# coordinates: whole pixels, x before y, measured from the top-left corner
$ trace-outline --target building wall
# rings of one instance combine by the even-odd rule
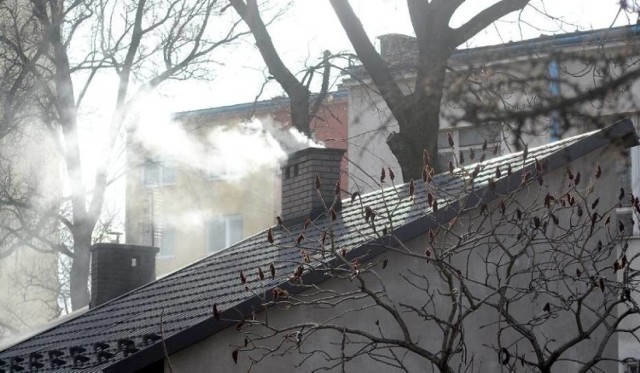
[[[242,346],[245,334],[229,328],[169,357],[173,371],[205,371],[214,365],[219,372],[254,371],[310,371],[328,364],[321,353],[308,359],[296,351],[296,347],[279,335],[269,342],[261,341],[259,345],[274,346],[284,342],[288,352],[275,354],[262,359],[258,351],[240,352],[238,364],[234,364],[230,354],[238,346]],[[287,326],[303,322],[329,322],[376,333],[378,323],[387,338],[401,337],[401,332],[389,315],[374,307],[353,311],[370,302],[365,300],[350,300],[332,308],[315,306],[290,308],[278,307],[268,310],[270,325]],[[428,279],[434,294],[442,294],[443,299],[428,305],[440,315],[447,316],[451,306],[443,279],[423,261],[389,251],[383,255],[389,259],[387,269],[376,270],[396,308],[402,303],[420,306],[427,300],[422,300],[421,292],[408,285],[402,276],[411,271]],[[463,367],[473,365],[469,371],[496,372],[505,369],[500,363],[496,351],[486,345],[495,341],[499,328],[495,313],[482,308],[466,319],[464,327],[466,343]],[[616,196],[609,192],[618,188],[614,164],[622,149],[612,145],[603,150],[592,152],[569,165],[573,171],[582,173],[586,188],[597,162],[602,164],[603,175],[593,192],[600,197],[600,207],[611,206],[617,202]],[[566,188],[566,170],[562,168],[545,174],[545,186],[541,188],[535,183],[517,193],[514,199],[525,206],[534,201],[541,204],[547,191],[558,194]],[[440,343],[438,329],[411,313],[401,313],[409,326],[412,339],[422,346],[437,349]],[[577,364],[570,361],[582,361],[594,351],[604,330],[598,329],[592,337],[564,354],[567,360],[557,364],[554,371],[577,371]],[[329,351],[340,354],[342,333],[317,331],[305,338],[302,351]],[[487,274],[481,257],[488,247],[478,246],[473,249],[474,255],[461,254],[450,259],[461,268],[468,268],[468,276],[482,281]],[[548,336],[552,345],[571,337],[563,331],[572,330],[573,318],[561,316],[550,320],[538,329],[537,336]],[[510,307],[523,320],[541,314],[547,298],[526,297]],[[348,362],[345,371],[395,371],[391,367],[369,357],[362,357]],[[417,355],[396,350],[410,372],[438,371]],[[340,292],[357,290],[357,281],[330,279],[319,286]],[[425,234],[404,243],[410,251],[421,253],[430,245]],[[614,337],[604,351],[604,356],[618,358],[618,343]],[[604,362],[598,366],[604,371],[611,372],[617,370],[614,362]],[[460,218],[460,221],[474,221],[479,211],[473,210]],[[523,257],[513,270],[529,268],[532,264]],[[512,234],[505,237],[504,246],[509,247],[518,245]],[[513,286],[530,286],[530,278],[520,278]],[[523,340],[518,343],[518,353],[531,352]],[[260,333],[265,331],[243,327],[243,331],[253,340],[252,332]],[[513,335],[503,330],[501,337],[503,341],[513,341]],[[588,302],[599,303],[601,295],[598,291]],[[605,239],[604,233],[599,230],[592,240]],[[460,234],[465,232],[464,223],[459,223]],[[369,276],[369,282],[376,285],[376,280]],[[585,316],[581,321],[588,323],[589,317]],[[499,215],[499,209],[488,209]],[[264,312],[256,316],[263,320]],[[331,370],[341,370],[340,365]],[[545,258],[538,258],[541,264]],[[473,282],[466,283],[473,288]],[[352,345],[346,349],[358,348]],[[492,221],[491,216],[484,221]],[[165,361],[165,371],[169,368]]]
[[[360,80],[346,79],[343,84],[349,92],[349,172],[352,188],[370,191],[378,188],[375,181],[370,175],[378,175],[380,167],[392,167],[401,181],[400,167],[385,141],[390,134],[399,131],[399,127],[382,98],[369,85],[373,83],[367,78]],[[563,51],[572,57],[560,61],[560,81],[568,81],[559,87],[561,95],[568,96],[595,87],[600,80],[598,70],[605,67],[616,75],[623,71],[619,66],[626,66],[635,70],[638,57],[638,45],[616,43],[602,48],[585,51],[579,48],[566,47]],[[479,78],[495,83],[501,80],[508,83],[502,86],[502,98],[511,105],[522,105],[525,109],[535,102],[536,92],[549,93],[549,57],[532,55],[512,60],[474,61],[473,66],[484,73]],[[562,139],[595,128],[595,123],[606,124],[618,116],[635,115],[639,110],[640,84],[636,81],[613,92],[602,101],[584,103],[572,109],[593,117],[595,122],[589,124],[587,120],[575,120],[570,129],[561,134]],[[446,132],[456,133],[460,128],[466,128],[475,124],[456,120],[464,113],[460,108],[460,102],[470,102],[476,99],[471,95],[454,97],[450,90],[446,90],[442,107],[440,136],[444,138]],[[553,139],[550,129],[550,116],[537,117],[534,125],[528,124],[521,135],[522,141],[532,147],[545,144]],[[500,152],[505,153],[515,150],[513,143],[513,134],[504,127]],[[409,92],[413,89],[414,77],[408,72],[398,81],[402,89]],[[521,89],[509,89],[508,81],[522,78],[529,85],[526,91]],[[581,55],[588,57],[593,66],[577,59]],[[468,66],[457,63],[451,67],[464,71]],[[625,61],[617,66],[610,62],[617,60]],[[453,86],[453,79],[449,76],[449,86]],[[440,146],[448,147],[440,141]]]

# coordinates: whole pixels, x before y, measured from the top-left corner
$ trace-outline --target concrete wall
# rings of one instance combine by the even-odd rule
[[[334,366],[320,354],[309,356],[298,353],[294,343],[280,335],[256,344],[273,348],[280,345],[279,353],[271,355],[258,362],[263,351],[240,352],[238,365],[233,364],[231,354],[234,348],[242,345],[245,335],[253,340],[265,330],[244,327],[241,332],[229,328],[171,356],[170,361],[174,371],[207,371],[213,367],[220,372],[252,371],[261,372],[311,371],[322,366],[332,367],[329,371],[397,371],[394,368],[366,355],[347,362],[345,368]],[[384,253],[389,267],[375,269],[386,289],[386,295],[393,306],[406,311],[399,305],[406,304],[420,308],[424,306],[441,317],[447,317],[453,307],[447,283],[430,262],[396,252]],[[470,372],[493,372],[508,371],[500,363],[495,349],[498,334],[502,343],[512,351],[531,357],[531,347],[523,338],[517,339],[512,331],[505,329],[496,312],[482,306],[464,321],[465,350],[452,360],[454,367],[466,368]],[[280,306],[270,309],[267,314],[271,325],[288,326],[310,321],[348,326],[377,334],[379,326],[386,337],[393,338],[402,336],[400,330],[389,314],[372,305],[371,299],[349,300],[335,307],[303,306],[291,308]],[[587,277],[582,277],[569,284],[564,281],[547,281],[547,285],[511,304],[510,309],[523,323],[541,316],[545,322],[534,330],[536,337],[553,347],[572,336],[575,331],[575,320],[562,312],[556,317],[544,318],[545,302],[559,302],[548,295],[554,291],[569,295],[574,287],[592,283]],[[541,254],[551,246],[534,246],[513,263],[512,271],[524,270],[524,276],[515,278],[509,285],[526,289],[540,284],[535,281],[543,273],[548,276],[575,270],[575,260],[566,269],[562,264],[583,247],[593,251],[593,243],[599,239],[609,243],[604,230],[596,230],[596,234],[587,241],[570,237],[559,242],[550,240],[562,249]],[[612,190],[617,190],[619,184],[614,165],[618,160],[620,149],[612,145],[606,149],[593,152],[570,165],[574,173],[581,172],[583,181],[579,189],[587,195],[596,163],[602,163],[603,176],[588,198],[590,203],[596,196],[600,197],[599,211],[603,213],[608,206],[615,206],[617,199]],[[490,282],[499,283],[498,275],[504,276],[506,268],[485,266],[486,258],[499,262],[502,253],[492,242],[480,239],[474,249],[452,252],[451,263],[464,272],[467,284],[477,297],[487,293],[487,288],[479,285],[488,278]],[[545,185],[541,187],[534,183],[518,192],[506,211],[511,215],[516,206],[531,206],[540,217],[546,212],[542,201],[547,192],[557,195],[567,189],[566,170],[562,168],[544,175]],[[443,337],[432,321],[425,321],[413,313],[402,312],[413,340],[425,348],[438,350]],[[594,352],[604,330],[598,329],[591,337],[563,354],[564,361],[556,365],[553,372],[577,371],[578,362],[583,361]],[[318,331],[305,336],[300,351],[308,353],[315,350],[340,355],[342,333],[333,331]],[[490,225],[491,221],[499,219],[501,213],[496,202],[489,206],[490,215],[480,224],[478,208],[461,215],[454,230],[461,235]],[[438,371],[417,354],[400,350],[394,350],[410,372]],[[518,222],[498,228],[491,237],[510,250],[521,248],[513,231]],[[358,281],[332,279],[321,283],[320,288],[342,293],[358,290]],[[421,254],[431,246],[425,234],[404,243],[409,252]],[[597,290],[586,299],[586,303],[596,307],[604,299],[617,299],[618,293]],[[413,278],[416,285],[429,286],[427,292],[433,295],[434,303],[430,303],[424,291],[408,284],[405,276],[411,277],[410,272],[419,276]],[[604,356],[617,358],[618,344],[615,338],[604,349]],[[546,234],[550,237],[560,237],[564,230],[550,225]],[[371,288],[381,290],[381,283],[371,275],[365,277]],[[561,227],[576,216],[565,213],[559,215]],[[615,362],[597,365],[604,371],[610,372],[616,369]],[[389,357],[389,350],[379,346],[379,356]],[[580,319],[586,326],[590,323],[591,317],[587,313]],[[346,345],[346,352],[352,352],[363,345]],[[299,298],[309,301],[317,296],[310,292]],[[529,270],[534,264],[545,271],[538,273]],[[610,263],[599,263],[609,273]],[[463,307],[469,307],[468,300],[463,298]],[[585,227],[577,227],[576,232],[585,232]],[[458,280],[453,278],[453,286],[459,286]],[[256,316],[264,321],[265,313]],[[610,212],[615,222],[615,209]],[[372,262],[379,264],[379,258]]]

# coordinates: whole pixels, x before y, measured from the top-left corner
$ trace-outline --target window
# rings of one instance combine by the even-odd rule
[[[176,174],[173,162],[160,160],[149,160],[145,162],[143,172],[143,184],[147,187],[174,185],[176,182]]]
[[[231,168],[228,162],[227,163],[223,157],[213,157],[211,164],[210,162],[209,175],[209,180],[222,180],[230,178],[232,174]]]
[[[241,240],[243,236],[243,220],[241,215],[232,215],[223,217],[210,219],[207,226],[207,253],[215,252],[227,247]]]
[[[633,358],[627,358],[623,360],[623,364],[625,369],[624,372],[627,373],[640,373],[640,360]]]
[[[494,149],[498,145],[498,154],[500,154],[500,149],[502,130],[500,124],[492,124],[488,125],[443,129],[438,135],[438,147],[439,163],[442,170],[447,170],[449,166],[449,161],[453,161],[455,166],[454,153],[459,161],[462,157],[465,164],[474,163],[480,159],[482,152],[482,145],[486,139],[488,147],[485,153],[486,159],[492,158]],[[447,132],[451,133],[454,143],[453,150],[449,145],[447,137]],[[470,157],[472,150],[475,156],[473,160]]]
[[[176,233],[174,228],[167,228],[162,231],[160,237],[160,246],[159,257],[172,257],[175,255],[176,237]]]

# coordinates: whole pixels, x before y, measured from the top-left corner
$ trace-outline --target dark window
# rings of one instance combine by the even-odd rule
[[[623,360],[623,364],[625,369],[624,372],[627,373],[640,373],[640,360],[633,358],[627,358]]]

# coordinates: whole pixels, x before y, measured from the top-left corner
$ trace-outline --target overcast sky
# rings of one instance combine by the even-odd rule
[[[542,33],[549,34],[574,31],[578,29],[595,29],[608,27],[614,22],[619,25],[629,23],[628,19],[622,13],[616,18],[619,8],[619,0],[533,0],[531,5],[521,17],[524,22],[517,22],[518,14],[514,14],[485,31],[472,40],[469,46],[487,45],[536,37]],[[253,101],[262,82],[264,71],[263,62],[253,45],[253,38],[248,38],[233,51],[216,57],[223,64],[215,69],[215,80],[208,82],[178,82],[167,85],[162,89],[164,107],[172,111],[178,111],[220,106]],[[297,71],[303,67],[305,61],[315,62],[326,48],[333,52],[352,50],[350,45],[328,2],[324,0],[293,0],[290,10],[270,27],[272,38],[291,69]],[[406,0],[351,0],[371,39],[386,33],[396,33],[413,34],[406,9]],[[478,10],[498,0],[473,0],[462,6],[452,21],[452,27],[460,25]],[[267,99],[283,92],[274,81],[268,88],[262,98]],[[545,11],[565,23],[561,28],[559,22],[553,22],[538,13]]]

